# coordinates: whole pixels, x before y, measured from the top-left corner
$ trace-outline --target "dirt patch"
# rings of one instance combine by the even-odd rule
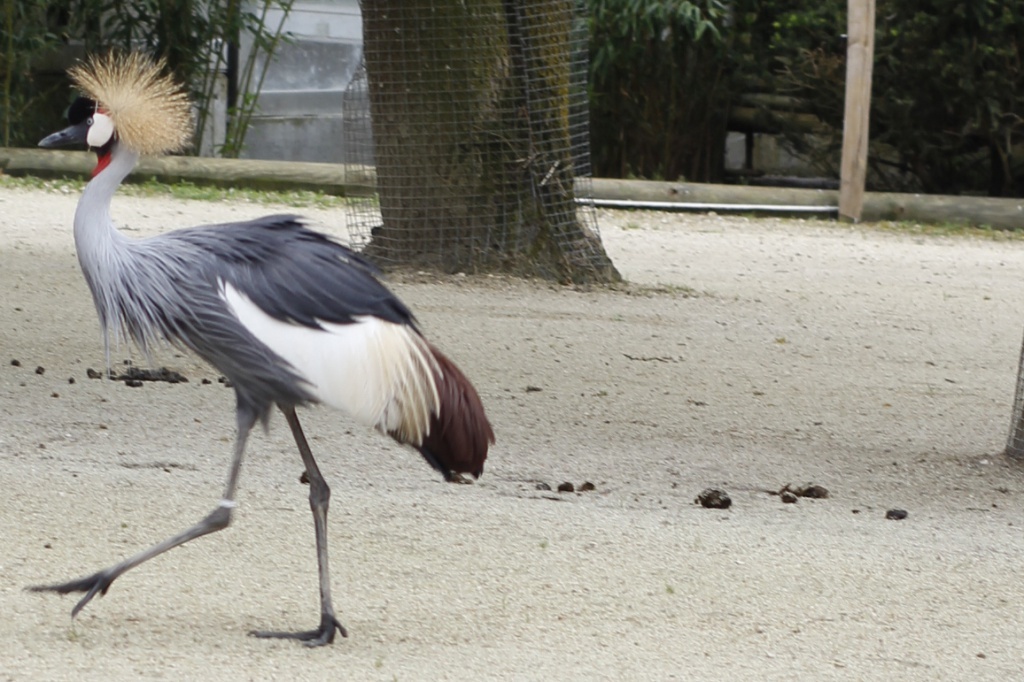
[[[0,365],[0,475],[6,483],[0,539],[0,679],[136,679],[155,676],[211,679],[661,679],[727,676],[743,679],[1012,679],[1024,660],[1021,638],[1024,478],[1019,467],[1001,458],[1020,348],[1024,244],[899,234],[822,222],[650,213],[600,212],[606,247],[631,287],[583,290],[503,278],[406,276],[391,283],[416,312],[426,333],[476,382],[499,438],[483,477],[472,485],[443,485],[416,456],[322,408],[301,413],[307,433],[333,491],[330,526],[335,602],[351,637],[321,651],[246,637],[250,629],[304,629],[317,620],[316,569],[306,487],[296,480],[301,466],[282,420],[252,437],[233,526],[130,572],[70,624],[72,600],[23,592],[26,585],[68,580],[100,569],[192,524],[218,504],[233,439],[233,391],[212,389],[199,379],[216,373],[169,349],[149,363],[121,347],[112,360],[179,372],[192,382],[157,381],[130,392],[107,380],[67,382],[103,362],[97,321],[75,258],[70,227],[77,196],[0,188],[0,342],[9,361]],[[277,212],[275,207],[125,197],[113,209],[128,236]],[[785,481],[812,481],[829,495],[785,506],[768,494]],[[729,513],[710,513],[692,501],[707,486],[730,491]],[[316,223],[344,238],[343,211],[308,211]],[[912,510],[903,524],[885,520],[889,509]]]

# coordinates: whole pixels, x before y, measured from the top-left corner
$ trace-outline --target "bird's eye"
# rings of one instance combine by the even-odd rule
[[[91,117],[86,120],[86,125],[91,127],[93,125],[93,121],[94,122],[92,117]]]

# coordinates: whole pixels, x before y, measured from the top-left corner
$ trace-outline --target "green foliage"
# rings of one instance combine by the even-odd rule
[[[696,180],[716,179],[721,170],[728,99],[724,37],[727,14],[722,0],[589,0],[591,27],[591,106],[592,158],[596,175],[625,177],[633,175],[673,179],[683,177]]]
[[[46,125],[30,112],[52,95],[57,86],[52,82],[48,82],[32,70],[32,57],[51,49],[58,43],[58,37],[52,29],[52,14],[49,3],[39,0],[1,0],[3,9],[0,25],[0,84],[0,145],[8,146],[27,137],[36,141],[42,137],[40,132]]]
[[[257,99],[273,57],[281,43],[290,39],[283,32],[283,24],[295,0],[263,0],[258,13],[239,11],[238,0],[233,0],[229,4],[233,13],[231,20],[236,35],[244,31],[253,40],[246,60],[242,67],[239,79],[240,100],[231,111],[225,141],[221,153],[224,157],[237,158],[243,149],[245,137],[257,106]],[[269,13],[276,8],[282,11],[281,21],[274,28],[269,22]],[[223,56],[223,51],[215,51],[217,60]],[[217,69],[210,69],[206,73],[212,73]]]
[[[598,175],[662,178],[717,179],[722,136],[730,102],[754,92],[788,96],[771,100],[775,112],[784,114],[787,103],[817,117],[830,127],[811,147],[805,134],[796,130],[786,136],[793,150],[811,160],[824,175],[838,176],[845,94],[847,0],[733,0],[728,5],[710,0],[663,2],[656,0],[591,0],[591,109],[594,168]],[[1024,196],[1024,0],[895,0],[877,8],[869,182],[878,189]]]
[[[878,23],[875,75],[878,97],[872,109],[875,142],[890,146],[897,152],[897,161],[919,180],[926,191],[950,192],[962,189],[1024,196],[1024,166],[1011,164],[1013,144],[1024,141],[1024,68],[1024,1],[962,0],[902,0],[892,13],[886,13]]]
[[[256,107],[256,100],[273,53],[285,37],[282,31],[283,17],[287,16],[295,0],[264,0],[250,5],[238,0],[211,3],[197,0],[86,0],[89,13],[97,18],[98,31],[85,31],[87,50],[94,50],[114,46],[124,49],[141,47],[149,53],[165,58],[180,80],[190,84],[199,110],[195,144],[198,149],[206,131],[217,89],[219,75],[225,71],[227,64],[227,44],[238,44],[243,34],[252,40],[252,48],[240,70],[238,99],[229,111],[225,142],[220,150],[221,156],[237,158],[244,147],[244,139]],[[283,10],[282,21],[273,27],[268,22],[268,14],[275,8]]]
[[[985,192],[991,194],[1024,196],[1024,165],[1015,160],[1014,146],[1024,144],[1024,69],[1024,0],[894,0],[879,9],[876,21],[870,160],[874,185],[890,189],[909,189],[938,193]],[[824,0],[811,8],[797,0],[735,0],[736,34],[745,38],[738,67],[749,85],[755,82],[767,91],[794,95],[833,129],[826,145],[813,156],[825,172],[837,174],[841,144],[845,74],[846,0]]]
[[[59,0],[50,3],[39,0],[2,0],[5,12],[0,30],[4,43],[3,71],[3,141],[5,146],[34,144],[39,135],[32,125],[16,128],[18,121],[34,121],[53,104],[38,94],[37,82],[41,77],[36,67],[41,58],[52,58],[56,48],[62,43],[81,44],[88,53],[114,48],[122,50],[140,49],[165,60],[181,82],[188,83],[198,107],[196,149],[200,146],[217,92],[218,78],[226,70],[228,46],[245,38],[253,45],[238,73],[238,100],[228,113],[226,140],[221,151],[224,156],[237,157],[243,148],[245,136],[255,110],[257,96],[274,52],[287,37],[282,25],[295,0],[260,0],[254,3],[231,0],[212,2],[205,0]],[[282,20],[275,24],[267,20],[272,10],[281,10]]]

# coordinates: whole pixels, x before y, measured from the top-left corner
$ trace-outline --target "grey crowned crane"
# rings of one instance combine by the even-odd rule
[[[32,591],[85,594],[72,610],[72,617],[126,571],[168,550],[229,525],[247,437],[258,420],[266,424],[274,405],[281,410],[292,432],[308,477],[317,551],[321,613],[319,626],[309,632],[251,632],[254,636],[298,639],[312,646],[332,643],[337,633],[346,634],[335,613],[331,600],[327,542],[327,517],[330,492],[305,439],[296,411],[297,406],[321,402],[416,449],[448,481],[458,472],[480,476],[494,434],[476,390],[458,367],[423,337],[409,309],[377,279],[375,269],[352,250],[305,226],[299,216],[275,215],[246,222],[184,228],[143,239],[130,239],[116,229],[110,217],[111,198],[142,155],[181,150],[191,137],[191,104],[179,84],[163,73],[164,65],[136,52],[89,58],[68,72],[81,94],[68,111],[70,126],[41,140],[42,148],[84,143],[96,151],[97,164],[78,204],[74,219],[75,248],[103,328],[108,360],[111,339],[133,340],[145,352],[161,342],[191,350],[221,372],[233,385],[236,397],[237,437],[223,497],[213,511],[190,528],[109,568],[71,582],[31,587]]]

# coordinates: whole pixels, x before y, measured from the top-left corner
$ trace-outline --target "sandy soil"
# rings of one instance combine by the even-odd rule
[[[335,602],[351,636],[319,650],[246,637],[249,628],[304,629],[318,620],[313,534],[297,457],[281,418],[251,441],[233,527],[165,555],[126,575],[71,623],[72,599],[24,592],[23,587],[90,573],[189,525],[210,510],[220,495],[233,437],[232,397],[208,367],[169,351],[157,361],[185,373],[190,382],[137,387],[86,378],[104,362],[94,312],[76,262],[70,227],[76,195],[0,188],[0,485],[0,680],[270,679],[429,680],[534,679],[627,680],[710,679],[1007,680],[1023,670],[1024,470],[1003,459],[1024,317],[1024,242],[912,236],[827,223],[645,213],[601,213],[606,248],[634,287],[630,292],[583,291],[483,277],[398,282],[393,287],[416,309],[429,336],[456,358],[480,389],[499,436],[485,474],[475,485],[445,485],[413,454],[320,408],[303,414],[332,491],[331,532]],[[277,211],[265,206],[122,197],[114,213],[132,234]],[[828,487],[831,498],[786,504],[767,491],[810,481]],[[726,489],[735,504],[723,512],[694,505],[695,496],[708,485]],[[305,211],[317,222],[343,235],[341,211]],[[593,492],[561,494],[536,487],[593,481]],[[910,512],[903,522],[884,519],[894,506]]]

